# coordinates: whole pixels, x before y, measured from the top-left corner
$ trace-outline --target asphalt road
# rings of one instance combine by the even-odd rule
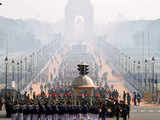
[[[160,120],[160,113],[152,113],[144,112],[142,113],[131,113],[130,119],[128,120]],[[111,118],[109,119],[105,119],[108,120],[116,120],[116,118]],[[119,120],[124,120],[122,118]]]
[[[128,120],[160,120],[160,108],[159,106],[156,106],[152,107],[133,107],[131,108],[130,119]],[[9,118],[5,118],[5,113],[4,111],[0,111],[0,120],[12,120]],[[116,118],[108,118],[105,120],[116,120]],[[122,118],[119,120],[123,120]]]

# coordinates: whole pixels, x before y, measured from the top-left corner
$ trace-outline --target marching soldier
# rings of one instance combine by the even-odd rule
[[[123,120],[127,120],[127,114],[128,114],[126,105],[124,103],[122,106],[122,114]]]
[[[116,101],[115,106],[116,119],[117,120],[119,120],[120,116],[120,107],[118,101]]]

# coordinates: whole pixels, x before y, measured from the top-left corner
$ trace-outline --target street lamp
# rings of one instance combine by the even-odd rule
[[[33,51],[32,58],[32,71],[33,69],[32,74],[32,81],[35,76],[35,53]]]
[[[125,63],[125,72],[127,73],[128,72],[127,65],[128,64],[127,60],[127,56],[125,56],[125,60],[126,58]]]
[[[14,75],[15,69],[14,65],[15,61],[13,59],[11,63],[12,63],[12,81],[14,81]]]
[[[144,81],[145,85],[145,89],[146,91],[147,83],[147,62],[148,62],[146,58],[145,60],[145,74],[144,78],[145,76]]]
[[[20,89],[19,82],[19,62],[17,62],[17,77],[18,89],[18,95],[20,93]]]
[[[154,75],[154,69],[155,59],[156,58],[152,57],[152,103],[154,100],[154,94],[153,96],[154,92],[154,82],[155,84]]]
[[[21,86],[21,91],[23,88],[23,75],[22,71],[23,67],[22,64],[23,66],[22,62],[23,63],[21,59],[20,64],[21,69],[20,67],[21,74],[20,74]]]
[[[30,82],[32,81],[33,73],[32,74],[33,70],[32,66],[33,68],[32,63],[33,61],[32,60],[33,56],[31,54],[30,57],[30,65],[29,66],[30,72],[31,76],[30,74],[30,80],[29,78]]]
[[[5,62],[6,71],[5,74],[5,103],[7,103],[7,78],[8,66],[8,59],[6,55]]]
[[[155,85],[156,83],[156,102],[158,99],[158,76],[156,72]]]
[[[134,59],[133,64],[133,73],[135,79],[135,77],[136,68],[135,67],[136,61]]]
[[[120,62],[121,66],[120,67],[122,68],[122,72],[124,72],[124,54],[122,52],[121,60],[121,64]]]
[[[130,63],[131,58],[130,55],[128,58],[129,59],[128,64],[128,72],[130,73],[131,72],[130,67],[131,69],[131,64],[130,66],[131,62]]]
[[[28,82],[27,77],[28,74],[26,73],[28,73],[27,68],[27,57],[24,58],[25,64],[25,77],[24,75],[25,79],[24,78],[25,82]]]
[[[137,66],[138,72],[138,89],[139,91],[141,86],[140,73],[140,61],[138,61],[138,68]]]
[[[12,86],[15,90],[15,65],[14,67],[15,61],[13,59],[11,63],[12,63]],[[15,96],[15,95],[14,93],[13,97],[14,95],[13,100]]]

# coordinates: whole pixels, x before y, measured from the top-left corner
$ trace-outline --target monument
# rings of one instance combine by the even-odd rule
[[[73,42],[77,44],[77,43],[79,44],[85,41],[89,41],[93,39],[94,31],[93,25],[94,27],[93,17],[94,17],[92,4],[91,4],[90,0],[69,0],[67,6],[66,4],[65,13],[65,28],[64,35],[65,43],[70,43],[72,45]]]
[[[95,85],[94,84],[91,78],[87,76],[88,72],[88,66],[90,65],[84,64],[80,64],[76,66],[78,66],[79,74],[81,74],[72,81],[72,86],[74,90],[74,94],[75,98],[74,100],[76,105],[76,103],[77,99],[76,101],[77,96],[81,95],[79,94],[82,93],[83,91],[87,91],[87,92],[90,98],[90,105],[92,105],[92,98],[94,94],[94,88],[95,88],[99,87]]]

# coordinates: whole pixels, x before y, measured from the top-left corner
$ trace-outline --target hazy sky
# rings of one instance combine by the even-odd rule
[[[106,23],[109,21],[115,20],[120,18],[131,19],[155,19],[160,18],[160,0],[91,0],[92,3],[94,7],[95,13],[95,22],[98,23]],[[0,2],[2,1],[3,5],[1,6],[0,7],[0,16],[4,16],[12,18],[19,18],[24,19],[37,18],[44,21],[54,22],[64,18],[64,9],[67,2],[67,0],[5,0],[0,0]]]

